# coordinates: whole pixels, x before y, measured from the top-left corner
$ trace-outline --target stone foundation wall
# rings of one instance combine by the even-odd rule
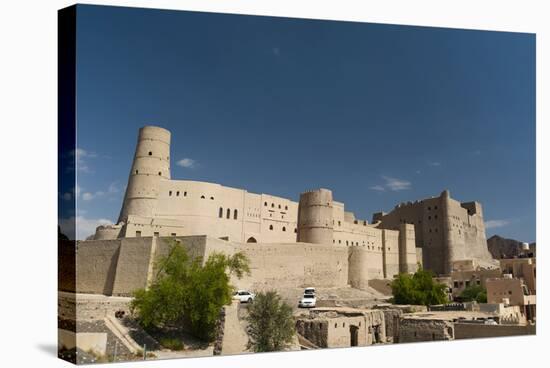
[[[521,335],[536,335],[536,325],[491,325],[477,324],[457,323],[454,325],[455,339],[485,338],[490,337],[512,336]]]
[[[408,318],[401,318],[399,325],[399,343],[428,341],[447,340],[454,340],[454,327],[452,322],[441,320],[420,319]]]
[[[116,311],[123,311],[128,315],[131,298],[115,297],[108,297],[100,295],[86,295],[62,292],[58,292],[58,318],[65,320],[76,320],[80,321],[104,319],[108,315],[114,315]]]
[[[321,348],[328,348],[328,321],[324,320],[307,320],[301,319],[296,322],[296,329],[297,333],[303,336],[312,343]]]

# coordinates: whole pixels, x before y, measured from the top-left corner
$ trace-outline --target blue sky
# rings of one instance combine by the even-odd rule
[[[90,6],[79,6],[77,25],[78,214],[83,236],[99,223],[117,220],[140,126],[159,125],[172,131],[172,178],[200,180],[297,199],[301,191],[319,187],[332,188],[335,197],[359,217],[370,220],[374,211],[391,210],[396,203],[438,195],[446,187],[457,200],[483,202],[488,237],[494,233],[526,241],[535,241],[535,35],[528,34],[475,31],[406,26]]]

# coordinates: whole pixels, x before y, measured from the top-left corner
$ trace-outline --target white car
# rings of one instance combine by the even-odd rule
[[[310,287],[304,289],[304,295],[308,294],[315,295],[315,289],[316,288]]]
[[[233,299],[238,300],[242,303],[252,303],[256,295],[246,290],[239,290],[234,293],[233,298]]]
[[[298,307],[305,308],[312,308],[316,306],[316,299],[315,295],[311,294],[304,294],[303,297],[298,304]]]

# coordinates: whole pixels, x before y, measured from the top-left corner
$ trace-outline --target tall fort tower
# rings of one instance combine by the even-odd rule
[[[416,247],[422,249],[423,267],[441,275],[449,274],[452,270],[453,261],[469,259],[474,259],[488,266],[492,265],[492,258],[487,247],[482,208],[480,202],[460,202],[452,198],[448,190],[444,190],[438,197],[427,198],[419,201],[398,204],[390,213],[374,213],[373,222],[380,222],[379,228],[388,229],[398,229],[403,224],[410,224],[414,225]]]
[[[305,192],[300,195],[298,213],[297,236],[297,241],[318,244],[333,244],[333,204],[332,191],[325,189],[316,190]]]
[[[129,176],[127,187],[122,208],[119,216],[118,223],[123,222],[127,223],[128,216],[153,217],[160,189],[160,180],[170,180],[170,141],[171,135],[169,131],[163,128],[152,126],[147,126],[140,128],[133,162]]]

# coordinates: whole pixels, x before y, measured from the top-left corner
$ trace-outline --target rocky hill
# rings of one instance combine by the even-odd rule
[[[522,242],[512,239],[508,239],[495,235],[490,238],[487,241],[489,251],[494,258],[499,259],[506,257],[516,257],[523,253],[522,250]],[[533,253],[533,256],[536,256],[536,243],[529,243],[529,253]]]

